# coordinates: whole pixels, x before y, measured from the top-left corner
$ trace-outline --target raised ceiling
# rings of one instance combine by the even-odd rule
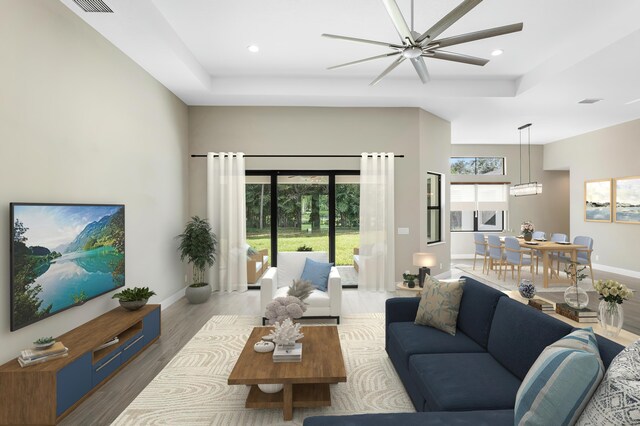
[[[321,33],[332,33],[395,43],[399,38],[380,0],[245,0],[239,1],[185,0],[105,0],[114,14],[85,13],[71,0],[60,0],[189,105],[250,105],[420,107],[452,122],[452,143],[517,143],[517,126],[533,121],[532,143],[547,143],[640,117],[640,102],[626,104],[640,96],[640,2],[627,0],[486,0],[447,30],[443,37],[524,21],[522,32],[452,47],[450,51],[492,59],[485,67],[425,59],[433,81],[422,86],[410,63],[404,63],[374,88],[367,84],[391,62],[390,58],[327,72],[328,66],[387,52],[385,48],[322,38]],[[422,32],[460,3],[452,0],[415,0],[415,30]],[[396,0],[409,21],[410,0]],[[583,98],[603,98],[601,102],[590,105],[577,104]],[[260,46],[260,53],[251,53],[245,48],[252,44]],[[489,53],[498,47],[505,53],[494,58]]]

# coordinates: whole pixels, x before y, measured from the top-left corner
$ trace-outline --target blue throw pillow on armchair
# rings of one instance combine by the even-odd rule
[[[306,257],[305,265],[300,279],[311,282],[315,288],[326,293],[328,286],[328,282],[329,276],[333,263],[317,262]]]

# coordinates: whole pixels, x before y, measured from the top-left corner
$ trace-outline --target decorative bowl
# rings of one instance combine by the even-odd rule
[[[34,347],[37,349],[44,349],[48,348],[52,346],[56,343],[56,340],[53,340],[53,341],[45,343],[35,343],[34,341]]]
[[[144,300],[130,301],[124,301],[120,300],[119,302],[121,306],[127,310],[132,311],[138,310],[139,309],[146,305],[148,301],[148,299],[142,299]]]
[[[264,341],[262,340],[254,344],[254,349],[256,352],[263,353],[269,352],[273,351],[275,347],[274,343],[268,341]]]

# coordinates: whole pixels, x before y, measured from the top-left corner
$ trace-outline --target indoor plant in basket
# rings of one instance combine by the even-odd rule
[[[196,304],[206,302],[209,298],[211,294],[211,286],[205,280],[205,273],[207,268],[213,266],[215,262],[217,240],[211,229],[211,227],[207,220],[194,216],[187,224],[183,233],[177,237],[180,242],[178,250],[182,261],[186,259],[188,263],[192,264],[193,270],[193,283],[187,287],[185,294],[189,302]]]
[[[118,299],[121,306],[126,309],[133,311],[139,309],[145,305],[150,297],[156,294],[147,287],[134,287],[132,288],[126,288],[120,292],[116,293],[111,297],[114,299]]]

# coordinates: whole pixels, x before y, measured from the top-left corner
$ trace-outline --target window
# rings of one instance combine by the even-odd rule
[[[428,244],[442,241],[441,236],[441,175],[433,172],[427,172],[427,242]]]
[[[508,209],[508,190],[507,185],[501,184],[451,184],[450,222],[451,232],[458,232],[493,231],[499,232],[504,230],[505,220],[505,213]]]
[[[452,175],[505,175],[504,157],[450,157],[450,170]]]

